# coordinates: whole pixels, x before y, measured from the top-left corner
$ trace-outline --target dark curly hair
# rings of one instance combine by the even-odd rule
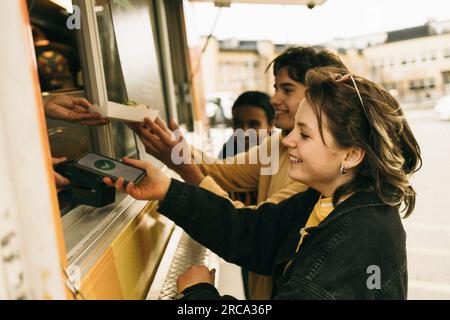
[[[266,71],[273,65],[273,72],[276,77],[281,70],[282,69],[287,68],[288,75],[292,79],[305,85],[305,75],[310,69],[318,67],[325,67],[329,66],[347,69],[345,65],[337,55],[327,50],[316,49],[312,47],[299,46],[286,49],[286,50],[272,61],[267,68]]]
[[[263,109],[266,115],[268,123],[271,124],[273,123],[275,112],[273,107],[270,102],[270,96],[264,92],[256,91],[246,91],[239,96],[235,101],[232,107],[232,111],[239,107],[250,106],[257,107]]]

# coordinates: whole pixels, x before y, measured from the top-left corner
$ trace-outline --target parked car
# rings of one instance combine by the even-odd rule
[[[234,100],[235,96],[231,94],[223,93],[218,94],[213,94],[207,95],[205,111],[210,121],[211,126],[223,125],[227,126],[231,126],[232,116],[232,107]]]
[[[434,107],[434,110],[438,118],[442,120],[450,120],[450,95],[441,98],[437,101]]]

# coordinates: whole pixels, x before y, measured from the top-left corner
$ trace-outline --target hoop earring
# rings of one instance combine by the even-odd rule
[[[347,170],[343,164],[341,164],[341,166],[340,171],[342,175],[345,175],[347,172]]]

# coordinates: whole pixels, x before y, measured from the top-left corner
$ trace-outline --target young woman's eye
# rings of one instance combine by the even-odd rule
[[[305,140],[309,138],[310,137],[304,134],[305,133],[300,133],[300,136],[303,137],[301,138]]]

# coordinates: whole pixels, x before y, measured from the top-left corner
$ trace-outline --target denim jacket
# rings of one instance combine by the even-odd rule
[[[168,193],[159,208],[159,212],[165,215],[186,231],[191,237],[229,262],[239,265],[257,273],[273,276],[274,282],[273,299],[407,299],[407,274],[406,237],[397,208],[384,204],[375,193],[357,192],[341,203],[316,227],[303,229],[310,214],[320,195],[317,191],[311,188],[278,204],[265,203],[256,209],[243,208],[237,210],[228,200],[203,189],[172,180]],[[212,285],[201,283],[186,289],[183,293],[185,299],[210,299],[231,298],[228,296],[222,297]],[[299,251],[295,253],[301,231],[306,233]],[[289,268],[284,270],[290,260]]]

